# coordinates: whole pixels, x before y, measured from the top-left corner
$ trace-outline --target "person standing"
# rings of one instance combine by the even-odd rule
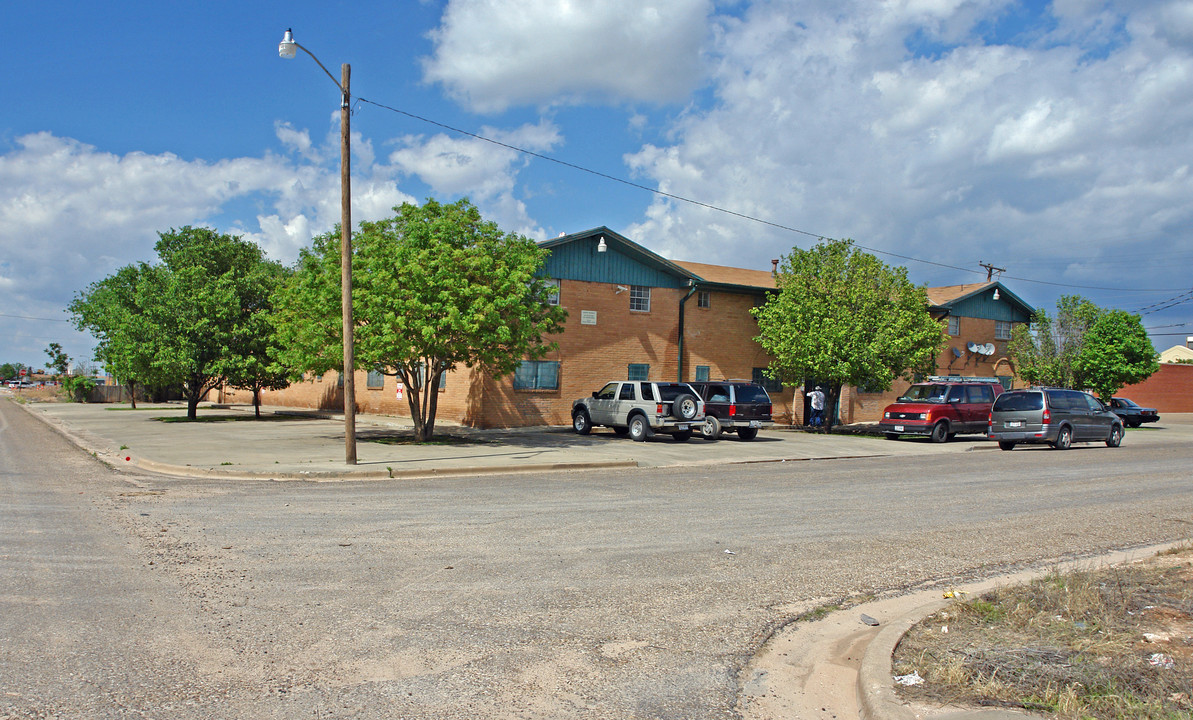
[[[811,410],[810,424],[813,426],[821,426],[823,423],[823,416],[825,401],[825,396],[821,386],[817,386],[809,395]]]

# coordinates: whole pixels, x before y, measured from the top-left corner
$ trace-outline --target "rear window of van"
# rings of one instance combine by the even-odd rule
[[[995,400],[992,408],[993,412],[1006,411],[1034,411],[1043,409],[1043,394],[1038,392],[1026,393],[1009,392],[999,395]]]

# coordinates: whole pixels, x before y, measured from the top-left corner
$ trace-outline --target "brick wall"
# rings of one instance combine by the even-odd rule
[[[1193,412],[1193,365],[1175,364],[1161,364],[1159,370],[1144,382],[1124,387],[1117,395],[1128,398],[1145,407],[1154,407],[1161,413],[1184,413]]]
[[[461,366],[447,374],[446,388],[439,396],[438,417],[481,428],[570,424],[571,402],[601,388],[606,382],[626,379],[630,363],[649,364],[649,380],[675,381],[678,373],[679,304],[687,289],[652,288],[649,312],[630,311],[630,290],[618,291],[618,284],[563,280],[560,289],[560,303],[569,313],[564,332],[550,338],[559,346],[542,359],[560,361],[558,390],[514,390],[512,375],[497,380],[482,371]],[[755,302],[753,296],[712,292],[710,308],[698,308],[695,294],[685,303],[685,380],[695,380],[696,365],[708,365],[711,378],[750,378],[754,367],[766,367],[770,359],[753,340],[758,328],[749,311]],[[338,411],[342,406],[342,391],[338,386],[336,372],[280,391],[263,393],[264,404]],[[356,372],[357,411],[409,417],[408,404],[395,398],[396,378],[385,376],[383,389],[367,388],[367,372]],[[790,418],[793,387],[772,394],[777,419]],[[226,390],[219,399],[224,402],[251,403],[251,392]],[[584,311],[595,312],[595,324],[583,324]]]

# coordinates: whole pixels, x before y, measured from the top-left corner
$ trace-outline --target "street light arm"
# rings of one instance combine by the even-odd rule
[[[294,53],[291,47],[300,49],[314,60],[317,64],[341,91],[343,98],[344,106],[347,106],[350,94],[341,83],[319,60],[314,54],[293,39],[292,30],[287,30],[283,39],[279,46],[279,55],[284,58],[289,59],[293,57]]]

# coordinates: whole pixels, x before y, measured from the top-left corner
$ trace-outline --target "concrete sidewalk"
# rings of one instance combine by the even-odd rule
[[[135,411],[125,404],[28,403],[24,407],[109,464],[171,474],[315,480],[422,477],[435,475],[567,469],[696,465],[951,453],[994,447],[979,435],[938,446],[919,439],[897,442],[861,435],[820,435],[783,427],[764,430],[754,441],[743,441],[729,433],[713,443],[696,437],[683,444],[663,434],[639,444],[601,427],[588,436],[579,436],[569,427],[543,427],[500,430],[479,430],[438,422],[434,443],[412,444],[412,425],[407,418],[357,414],[357,466],[346,465],[343,416],[276,407],[263,407],[261,420],[255,420],[251,406],[200,406],[197,422],[185,422],[186,408],[181,404],[139,404]]]

